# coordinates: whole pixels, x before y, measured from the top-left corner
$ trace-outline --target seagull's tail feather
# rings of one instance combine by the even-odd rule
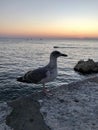
[[[24,77],[19,77],[18,76],[17,81],[27,83],[32,83],[28,78],[28,80]]]

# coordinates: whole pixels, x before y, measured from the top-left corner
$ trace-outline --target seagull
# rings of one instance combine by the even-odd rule
[[[45,83],[52,81],[57,77],[57,58],[61,56],[67,57],[67,55],[65,54],[60,53],[62,52],[57,51],[53,51],[50,55],[50,60],[48,64],[46,66],[38,68],[34,70],[29,71],[25,74],[23,75],[25,76],[19,77],[18,76],[17,81],[27,83],[42,84],[43,86],[43,92],[46,92]]]

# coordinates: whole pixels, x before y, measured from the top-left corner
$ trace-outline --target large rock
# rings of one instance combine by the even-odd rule
[[[43,94],[44,93],[37,93],[24,97],[5,103],[0,103],[0,130],[98,130],[98,76],[94,76],[87,79],[76,82],[70,84],[57,87],[56,88],[51,90],[52,95],[51,96]]]
[[[52,130],[98,130],[98,77],[94,77],[92,78],[86,79],[86,80],[73,83],[66,85],[60,86],[60,87],[55,89],[55,91],[51,91],[54,93],[51,99],[43,99],[43,103],[40,111],[47,114],[42,114],[44,115],[44,119],[51,129]]]
[[[74,70],[84,74],[97,73],[98,71],[98,62],[95,62],[91,59],[86,60],[88,61],[81,60],[78,62],[74,68]]]
[[[11,102],[6,103],[8,104],[8,107],[9,105],[12,109],[12,111],[9,116],[7,116],[6,120],[6,124],[12,128],[14,129],[6,129],[9,130],[50,130],[50,128],[45,124],[42,114],[40,112],[40,105],[36,98],[41,98],[41,93],[37,94],[39,95],[34,95],[36,96],[35,98],[33,94],[33,98],[32,96],[23,97]]]

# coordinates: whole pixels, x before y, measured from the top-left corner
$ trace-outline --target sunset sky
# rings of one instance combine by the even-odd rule
[[[36,37],[80,37],[78,38],[87,37],[98,37],[98,0],[0,0],[0,36],[17,36]]]

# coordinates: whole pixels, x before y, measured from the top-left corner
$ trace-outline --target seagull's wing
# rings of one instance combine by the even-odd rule
[[[27,72],[22,78],[22,81],[21,82],[33,83],[37,84],[38,83],[44,78],[47,76],[47,69],[45,68],[38,68],[38,69],[31,71]],[[19,81],[19,80],[18,79],[18,81]]]

